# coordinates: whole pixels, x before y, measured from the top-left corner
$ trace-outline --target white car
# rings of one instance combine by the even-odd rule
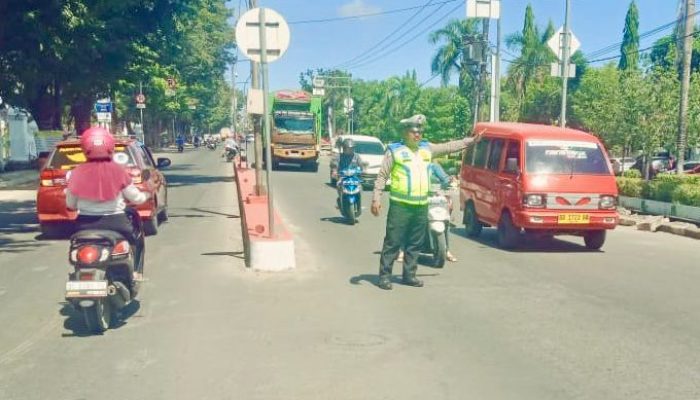
[[[362,170],[361,176],[364,188],[372,188],[379,172],[384,155],[386,151],[386,146],[376,137],[360,135],[343,135],[338,137],[332,150],[332,157],[330,165],[330,181],[334,186],[337,182],[338,176],[337,166],[340,154],[342,153],[342,144],[345,139],[353,139],[355,147],[355,152],[358,156]]]
[[[627,157],[625,158],[611,158],[611,162],[615,175],[621,175],[625,171],[631,170],[637,160],[632,157]]]

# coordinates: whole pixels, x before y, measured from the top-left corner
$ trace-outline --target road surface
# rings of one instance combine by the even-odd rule
[[[66,273],[67,242],[38,240],[33,214],[34,191],[0,191],[0,354],[0,399],[364,399],[695,399],[700,397],[700,349],[698,242],[682,237],[620,229],[612,233],[602,252],[587,252],[576,238],[529,244],[513,253],[496,249],[490,228],[477,240],[466,239],[460,227],[454,228],[450,244],[459,261],[437,270],[423,265],[418,272],[426,287],[412,288],[396,284],[390,293],[374,287],[386,213],[376,219],[367,212],[356,227],[343,224],[335,207],[335,190],[327,185],[327,159],[317,174],[291,169],[274,173],[277,206],[297,238],[297,271],[264,275],[244,269],[238,210],[230,166],[204,148],[171,155],[173,166],[166,172],[170,185],[170,221],[147,241],[147,279],[138,306],[130,310],[124,324],[97,337],[85,334],[81,319],[61,301]],[[370,193],[365,192],[364,202],[368,212]]]

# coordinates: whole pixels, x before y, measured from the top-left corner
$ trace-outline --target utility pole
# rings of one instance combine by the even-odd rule
[[[677,141],[678,153],[676,170],[678,174],[683,174],[683,166],[685,162],[685,156],[688,125],[688,110],[691,64],[693,45],[693,34],[695,23],[694,19],[695,9],[695,0],[685,0],[684,11],[684,15],[682,28],[677,31],[683,35],[682,45],[683,55],[681,67],[682,68],[681,87],[681,93],[679,115],[679,128]]]
[[[493,100],[493,106],[494,114],[493,119],[496,123],[500,121],[500,108],[501,80],[500,82],[501,73],[500,68],[501,70],[501,40],[502,36],[501,25],[501,20],[500,15],[497,21],[497,36],[496,53],[494,69],[494,76],[491,78],[495,80],[495,94]]]
[[[144,123],[143,112],[143,108],[139,108],[140,114],[141,135],[141,136],[140,140],[144,143],[146,142],[145,135]],[[139,94],[143,96],[143,90],[142,81],[140,81],[139,86]]]
[[[237,127],[236,121],[237,111],[237,105],[236,82],[236,75],[237,56],[232,64],[231,71],[232,97],[231,100],[231,129],[235,139],[236,135],[236,131]]]
[[[263,141],[261,129],[261,117],[256,115],[253,118],[254,142],[255,164],[255,191],[257,196],[264,195],[266,191],[263,186],[262,179]],[[259,73],[258,63],[251,60],[251,88],[260,90]],[[258,0],[248,0],[249,9],[258,8]],[[267,162],[269,163],[272,161],[268,159]]]
[[[488,61],[488,52],[486,51],[488,47],[488,33],[490,25],[490,18],[483,18],[482,24],[483,22],[482,36],[477,39],[477,46],[480,50],[478,53],[478,67],[476,87],[476,94],[474,116],[474,127],[479,122],[480,118],[482,94],[484,84],[486,77],[486,69]]]
[[[569,20],[570,0],[566,0],[565,13],[565,20],[562,34],[564,42],[562,46],[562,65],[561,69],[562,73],[562,93],[561,104],[560,127],[566,128],[567,108],[568,80],[569,74],[569,68],[571,36],[569,25]]]

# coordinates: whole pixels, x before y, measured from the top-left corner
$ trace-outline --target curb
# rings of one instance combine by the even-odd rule
[[[688,222],[676,221],[670,221],[668,218],[660,216],[647,216],[630,213],[626,210],[621,212],[618,224],[622,226],[634,227],[638,230],[652,232],[663,232],[679,236],[700,240],[700,227]]]

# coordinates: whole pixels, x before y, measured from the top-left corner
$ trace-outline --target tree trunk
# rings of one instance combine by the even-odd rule
[[[92,103],[89,98],[81,97],[76,97],[71,106],[71,114],[75,122],[75,126],[76,132],[79,135],[90,127],[91,123],[91,119]]]
[[[61,118],[62,116],[61,103],[61,93],[59,84],[55,81],[51,84],[44,84],[40,86],[29,101],[29,105],[30,111],[40,130],[62,130]]]

